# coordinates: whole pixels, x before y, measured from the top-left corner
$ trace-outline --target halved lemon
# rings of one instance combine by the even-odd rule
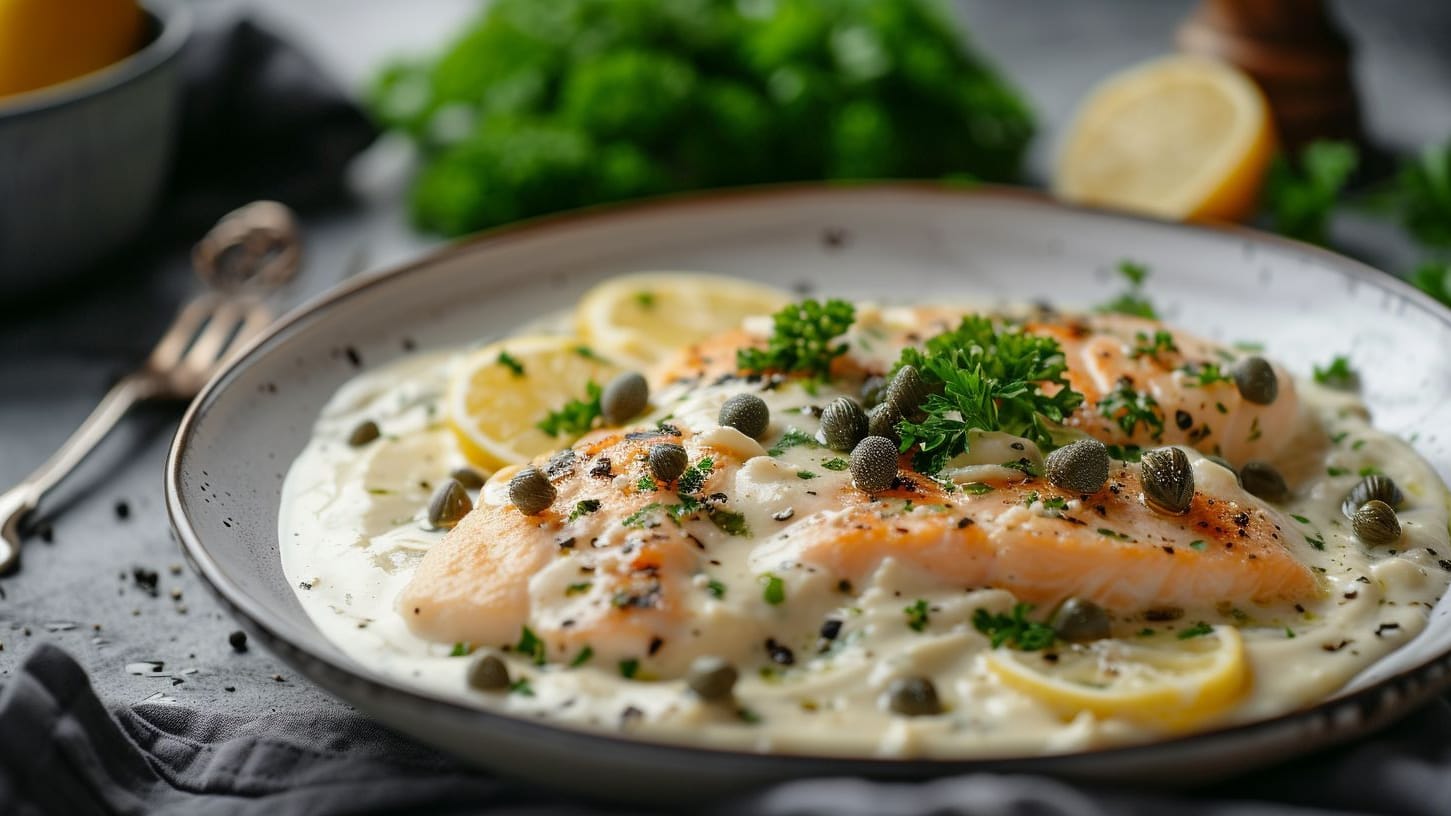
[[[1242,220],[1253,213],[1263,178],[1273,153],[1275,140],[1269,109],[1263,94],[1248,76],[1225,64],[1199,57],[1175,56],[1153,61],[1109,77],[1091,93],[1076,115],[1060,154],[1053,185],[1055,193],[1066,200],[1141,213],[1168,219],[1207,218]]]
[[[1239,631],[1231,626],[1215,626],[1209,634],[1182,640],[1168,634],[1134,639],[1111,639],[1042,652],[1021,652],[1000,648],[986,655],[987,665],[1005,685],[1045,702],[1067,720],[1085,710],[1101,717],[1118,717],[1169,731],[1183,731],[1223,713],[1246,692],[1252,680]]]
[[[573,400],[588,401],[590,383],[602,387],[622,369],[576,338],[541,335],[516,337],[494,343],[467,354],[452,372],[446,403],[446,417],[466,456],[477,465],[491,469],[524,462],[573,442],[574,435],[551,436],[537,426],[549,415]]]
[[[786,292],[758,283],[725,276],[672,273],[644,273],[615,277],[595,287],[582,298],[575,311],[576,331],[582,339],[608,357],[646,369],[679,348],[697,343],[723,331],[739,327],[747,316],[771,314],[793,299]]]

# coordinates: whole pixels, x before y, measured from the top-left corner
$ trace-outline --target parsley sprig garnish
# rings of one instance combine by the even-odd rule
[[[950,458],[969,451],[971,431],[1000,431],[1027,438],[1046,448],[1054,446],[1047,422],[1060,423],[1082,403],[1084,396],[1071,388],[1065,377],[1066,364],[1060,345],[1053,338],[1029,335],[1018,329],[998,328],[986,316],[965,316],[958,328],[929,339],[923,349],[905,348],[898,365],[913,364],[934,391],[921,406],[925,416],[921,421],[903,420],[898,426],[904,452],[915,444],[919,449],[913,460],[918,471],[929,474],[940,472]],[[1042,389],[1045,383],[1060,386],[1051,396]]]
[[[1351,366],[1347,357],[1338,354],[1326,366],[1314,365],[1313,370],[1313,378],[1315,382],[1333,388],[1347,390],[1352,390],[1359,386],[1359,375]]]
[[[1026,619],[1028,614],[1034,607],[1026,603],[1016,603],[1009,614],[993,613],[979,607],[973,615],[973,625],[979,631],[988,636],[994,649],[1003,645],[1023,651],[1035,651],[1049,648],[1056,640],[1056,633],[1050,625]]]
[[[848,302],[836,299],[827,300],[824,304],[811,298],[784,307],[773,315],[773,332],[765,349],[750,348],[738,350],[737,365],[744,372],[760,374],[770,372],[787,374],[802,373],[816,380],[827,380],[832,361],[847,351],[848,345],[838,340],[851,326],[855,319],[854,307]]]
[[[586,398],[582,400],[571,400],[557,410],[549,412],[545,419],[536,424],[537,428],[550,436],[577,435],[583,434],[591,428],[595,419],[602,415],[601,401],[602,387],[590,380],[586,385]]]
[[[1114,313],[1150,319],[1158,319],[1157,311],[1143,293],[1143,286],[1149,275],[1149,270],[1146,265],[1128,260],[1121,260],[1117,269],[1128,283],[1128,288],[1115,298],[1097,307],[1096,311],[1103,313]]]
[[[1275,231],[1294,238],[1322,245],[1327,243],[1330,218],[1340,193],[1357,166],[1358,154],[1354,146],[1347,142],[1317,141],[1307,146],[1291,161],[1279,156],[1272,165],[1265,180],[1264,198]]]
[[[1158,440],[1162,435],[1164,424],[1163,413],[1154,397],[1146,392],[1136,391],[1131,380],[1121,379],[1116,388],[1097,403],[1097,408],[1100,415],[1115,422],[1125,434],[1132,435],[1138,425],[1142,424],[1152,439]]]

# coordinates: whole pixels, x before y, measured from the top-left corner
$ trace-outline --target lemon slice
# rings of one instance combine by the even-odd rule
[[[1261,183],[1275,146],[1268,106],[1262,93],[1249,77],[1224,64],[1198,57],[1176,56],[1154,61],[1112,76],[1095,89],[1079,110],[1060,155],[1054,181],[1054,192],[1064,199],[1172,219],[1201,218],[1240,220],[1253,213]]]
[[[1110,639],[1043,652],[1021,652],[998,648],[986,656],[987,665],[1005,685],[1046,703],[1066,719],[1087,711],[1104,718],[1117,717],[1170,731],[1187,730],[1227,710],[1247,690],[1251,679],[1240,633],[1232,626],[1215,626],[1209,635],[1181,640],[1169,635],[1130,640]]]
[[[585,294],[575,311],[576,330],[581,338],[607,356],[645,369],[678,349],[739,326],[747,316],[771,314],[793,299],[787,293],[758,283],[723,276],[671,273],[642,273],[611,278]]]
[[[574,435],[552,436],[536,427],[549,414],[572,400],[587,401],[589,382],[602,386],[621,370],[578,339],[561,336],[521,336],[494,343],[463,356],[451,374],[446,404],[447,420],[467,457],[477,465],[491,469],[524,462],[573,442]]]

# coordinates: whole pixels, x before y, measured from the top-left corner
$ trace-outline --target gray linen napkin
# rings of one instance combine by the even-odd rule
[[[95,695],[83,670],[63,651],[49,644],[38,646],[0,691],[0,813],[17,815],[110,813],[261,814],[505,813],[550,816],[601,812],[540,789],[515,785],[460,766],[357,715],[322,716],[306,712],[285,712],[250,720],[205,713],[182,706],[158,704],[108,708]],[[1397,814],[1433,816],[1451,815],[1451,705],[1440,701],[1383,734],[1349,747],[1321,753],[1203,791],[1181,795],[1089,789],[1044,778],[978,775],[914,784],[889,784],[847,779],[798,781],[737,800],[693,808],[692,812],[767,814],[773,816],[940,816],[988,814],[995,816],[1084,816],[1174,814],[1182,816],[1306,816],[1310,814]]]

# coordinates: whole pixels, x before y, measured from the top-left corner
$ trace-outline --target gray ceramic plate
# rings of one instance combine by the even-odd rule
[[[916,761],[756,755],[632,741],[503,716],[441,700],[369,672],[323,638],[296,601],[279,563],[277,511],[282,480],[329,395],[359,369],[396,359],[414,348],[447,347],[505,334],[532,316],[568,305],[590,285],[615,273],[654,269],[707,270],[836,294],[925,299],[948,293],[1086,304],[1102,300],[1119,285],[1110,271],[1127,256],[1154,268],[1148,291],[1169,318],[1194,331],[1225,340],[1254,339],[1301,373],[1336,352],[1346,352],[1361,371],[1379,426],[1404,434],[1418,433],[1417,449],[1451,478],[1451,393],[1451,314],[1405,284],[1340,256],[1245,230],[1180,226],[1067,208],[1022,193],[987,189],[969,192],[926,185],[780,188],[716,194],[571,214],[502,230],[350,284],[290,316],[254,344],[195,401],[180,427],[167,467],[167,503],[178,534],[194,564],[255,636],[320,685],[395,729],[490,768],[599,795],[658,800],[728,791],[775,780],[821,774],[908,778],[1003,770],[1144,783],[1203,781],[1365,733],[1389,722],[1451,685],[1451,599],[1442,599],[1426,632],[1358,677],[1340,696],[1308,710],[1233,728],[1146,745],[1067,755],[984,761]]]

